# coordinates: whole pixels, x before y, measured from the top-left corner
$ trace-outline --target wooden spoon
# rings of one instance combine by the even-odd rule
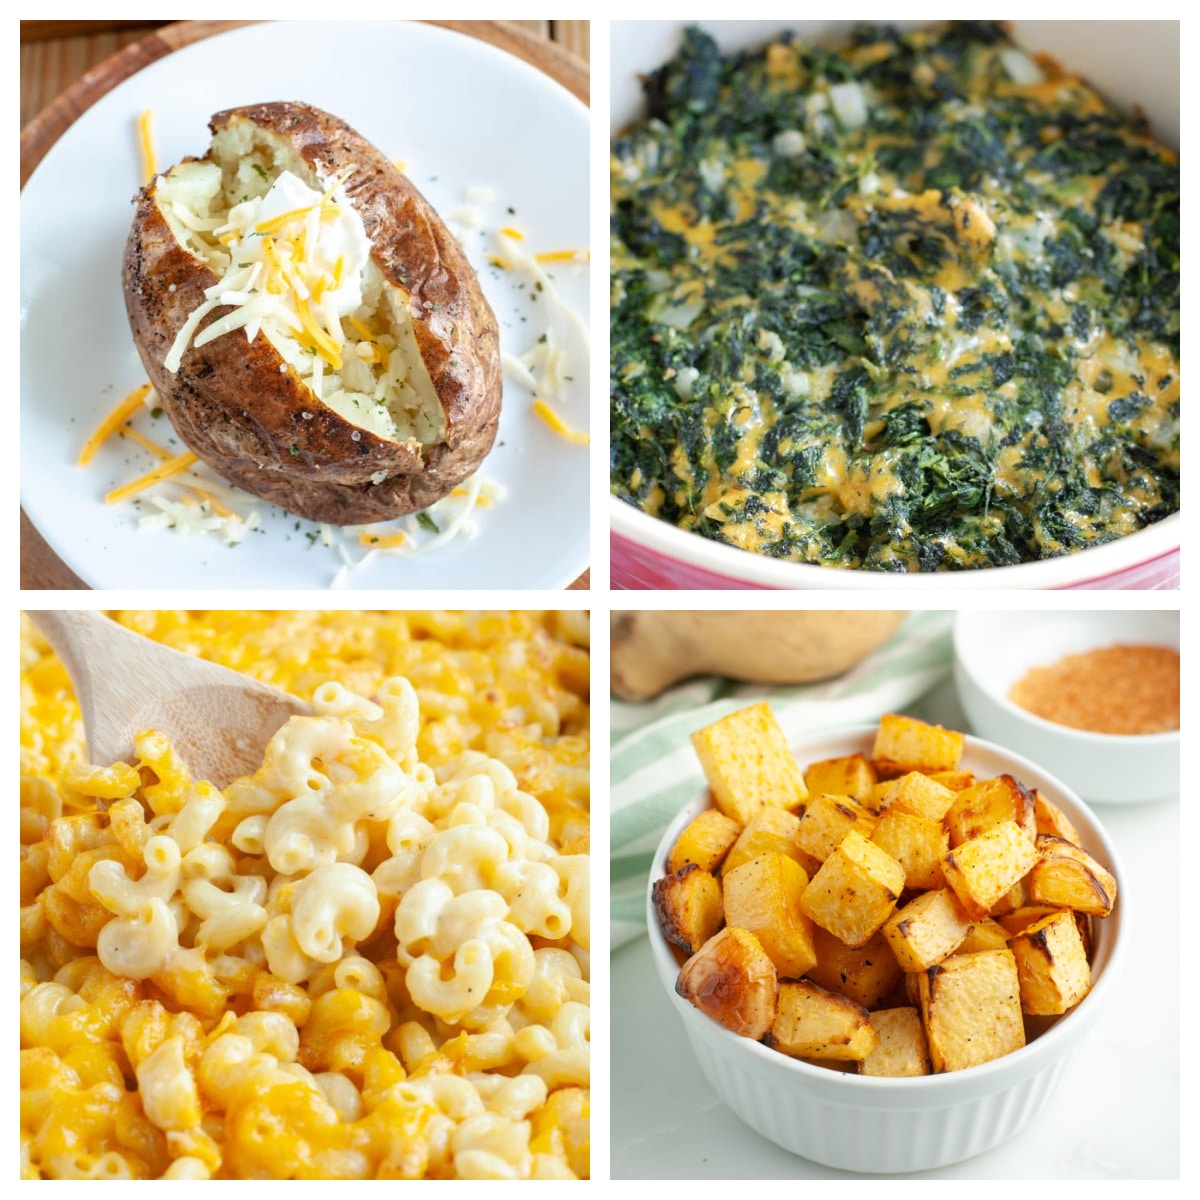
[[[54,648],[71,678],[81,708],[90,761],[100,766],[132,761],[135,734],[151,728],[165,733],[195,776],[223,787],[237,777],[254,772],[262,763],[264,749],[272,736],[291,716],[312,714],[306,702],[235,672],[170,648],[138,634],[95,611],[27,611],[30,618]]]

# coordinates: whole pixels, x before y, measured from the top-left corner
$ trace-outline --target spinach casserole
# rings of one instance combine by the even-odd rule
[[[839,567],[905,572],[998,566],[1061,555],[1131,533],[1179,508],[1179,176],[1177,155],[1153,140],[1143,120],[1119,114],[1082,80],[1013,46],[1001,24],[967,22],[913,32],[864,25],[836,50],[802,43],[788,34],[755,51],[723,56],[707,33],[688,28],[678,56],[646,79],[649,117],[612,142],[611,483],[613,493],[653,515],[719,542],[776,558]]]

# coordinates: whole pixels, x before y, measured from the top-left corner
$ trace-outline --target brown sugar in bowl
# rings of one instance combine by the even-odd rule
[[[1032,667],[1011,688],[1009,698],[1018,706],[1045,720],[1088,732],[1130,736],[1178,731],[1180,724],[1180,655],[1169,647],[1120,643],[1069,655],[1050,665]]]
[[[1125,611],[959,612],[954,628],[955,678],[959,698],[973,733],[1007,746],[1045,766],[1090,803],[1143,803],[1178,795],[1180,783],[1180,735],[1178,731],[1118,734],[1077,729],[1030,712],[1010,699],[1012,689],[1032,668],[1052,666],[1067,656],[1080,656],[1116,646],[1152,648],[1179,654],[1179,613],[1170,611]],[[1161,687],[1166,696],[1137,698],[1140,690],[1088,667],[1085,679],[1074,686],[1092,688],[1088,707],[1134,710],[1173,706],[1170,692],[1178,693],[1178,681],[1168,674]]]

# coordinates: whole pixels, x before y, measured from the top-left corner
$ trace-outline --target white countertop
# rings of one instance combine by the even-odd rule
[[[1098,806],[1094,809],[1116,844],[1123,861],[1126,953],[1122,980],[1041,1116],[1016,1138],[973,1159],[912,1177],[944,1179],[1175,1179],[1180,1174],[1180,977],[1179,800],[1143,806]],[[611,961],[611,1178],[709,1179],[857,1178],[792,1155],[754,1133],[718,1100],[691,1053],[685,1034],[655,973],[646,937],[617,950]],[[912,714],[953,727],[967,728],[949,681],[912,708]]]

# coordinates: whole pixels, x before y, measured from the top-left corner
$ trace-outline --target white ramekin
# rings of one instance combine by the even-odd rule
[[[789,1151],[836,1169],[890,1175],[937,1168],[971,1157],[1016,1135],[1042,1110],[1081,1046],[1119,979],[1124,876],[1113,845],[1091,810],[1062,783],[1025,759],[975,737],[968,737],[962,765],[984,778],[1008,772],[1046,795],[1070,817],[1089,852],[1118,879],[1118,900],[1110,917],[1094,921],[1093,986],[1086,997],[1042,1036],[1012,1054],[968,1070],[919,1078],[890,1079],[843,1074],[800,1062],[721,1027],[674,992],[681,962],[658,926],[649,887],[646,911],[654,963],[704,1074],[721,1100],[755,1131]],[[876,730],[872,727],[813,736],[792,747],[800,764],[870,750]],[[710,803],[707,791],[699,791],[671,824],[658,847],[650,872],[651,883],[664,874],[667,855],[685,825]]]

